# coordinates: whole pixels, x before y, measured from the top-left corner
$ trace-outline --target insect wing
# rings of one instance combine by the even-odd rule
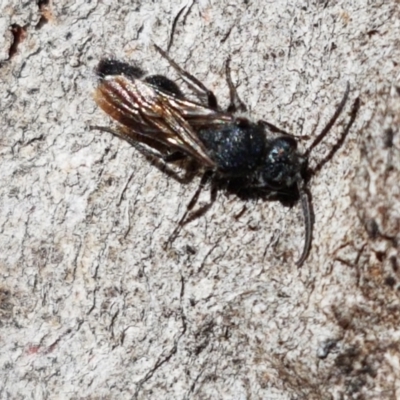
[[[106,76],[101,82],[95,92],[94,97],[97,103],[109,116],[138,134],[150,137],[155,140],[188,154],[197,160],[203,165],[209,167],[215,167],[215,163],[209,157],[206,149],[189,122],[190,118],[205,121],[215,111],[186,100],[179,100],[138,79],[129,79],[121,75],[116,76]]]
[[[217,111],[200,104],[184,99],[173,99],[173,103],[179,107],[181,114],[188,123],[194,128],[198,129],[202,127],[211,128],[217,128],[224,125],[232,123],[235,117],[230,113]]]

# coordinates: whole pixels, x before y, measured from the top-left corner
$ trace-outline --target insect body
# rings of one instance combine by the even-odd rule
[[[296,192],[300,198],[305,219],[306,230],[304,248],[296,265],[302,265],[310,250],[312,233],[312,221],[310,199],[306,186],[307,160],[311,149],[317,145],[327,133],[326,129],[315,139],[309,150],[302,154],[297,151],[297,142],[292,136],[282,131],[265,121],[254,122],[235,115],[235,111],[242,106],[230,77],[229,63],[227,63],[227,80],[230,91],[230,105],[226,111],[221,110],[213,93],[206,88],[202,83],[181,68],[162,50],[156,46],[156,48],[169,62],[192,89],[200,96],[207,96],[207,101],[192,101],[186,98],[174,82],[161,75],[145,76],[139,68],[116,60],[106,59],[100,61],[96,71],[100,81],[95,93],[95,100],[103,110],[120,124],[119,130],[115,132],[106,128],[99,128],[113,133],[125,139],[142,152],[168,161],[186,157],[192,158],[206,171],[199,188],[191,202],[195,202],[201,188],[210,176],[230,182],[238,182],[245,190],[257,190],[272,197]],[[329,125],[335,122],[348,97],[349,86],[344,97]],[[276,131],[280,132],[277,138]]]

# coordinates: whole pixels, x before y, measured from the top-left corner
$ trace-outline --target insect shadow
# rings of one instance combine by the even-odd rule
[[[167,164],[184,159],[194,161],[204,172],[199,185],[177,226],[168,240],[168,245],[174,241],[183,225],[204,213],[214,202],[218,189],[223,188],[245,199],[256,198],[278,200],[287,205],[300,201],[305,221],[305,238],[302,252],[296,264],[301,267],[307,257],[311,247],[313,227],[313,217],[311,196],[308,185],[311,176],[322,167],[324,162],[312,170],[308,166],[308,160],[312,151],[323,139],[337,120],[348,98],[350,88],[348,83],[343,97],[334,114],[326,126],[303,153],[298,151],[296,138],[265,120],[253,122],[246,118],[234,115],[238,111],[243,111],[247,109],[241,101],[232,82],[229,58],[226,64],[226,76],[231,102],[226,110],[221,109],[213,92],[207,89],[205,85],[178,65],[159,47],[155,46],[156,50],[167,60],[198,98],[195,102],[187,98],[175,82],[162,75],[147,76],[139,67],[114,59],[102,59],[95,70],[100,80],[93,96],[100,108],[119,124],[117,129],[95,126],[90,128],[109,132],[127,141],[144,155],[162,163],[168,174],[173,174]],[[211,202],[197,211],[192,211],[206,183],[211,183]],[[337,150],[343,142],[354,120],[357,106],[355,104],[350,122],[346,127],[333,151]]]

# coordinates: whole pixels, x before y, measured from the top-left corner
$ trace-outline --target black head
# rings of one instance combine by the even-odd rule
[[[301,176],[305,167],[305,160],[297,153],[297,142],[291,137],[285,136],[269,141],[267,145],[265,161],[261,167],[257,170],[257,186],[275,190],[286,189],[292,187]]]

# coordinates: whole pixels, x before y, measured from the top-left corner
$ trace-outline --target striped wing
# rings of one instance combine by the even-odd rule
[[[137,79],[129,79],[122,75],[111,75],[102,79],[94,94],[95,101],[109,116],[136,134],[147,136],[169,147],[189,155],[206,167],[215,168],[215,163],[208,155],[207,150],[199,139],[195,127],[221,125],[230,122],[232,118],[228,113],[222,113],[185,99],[179,99],[160,90],[156,87]]]

